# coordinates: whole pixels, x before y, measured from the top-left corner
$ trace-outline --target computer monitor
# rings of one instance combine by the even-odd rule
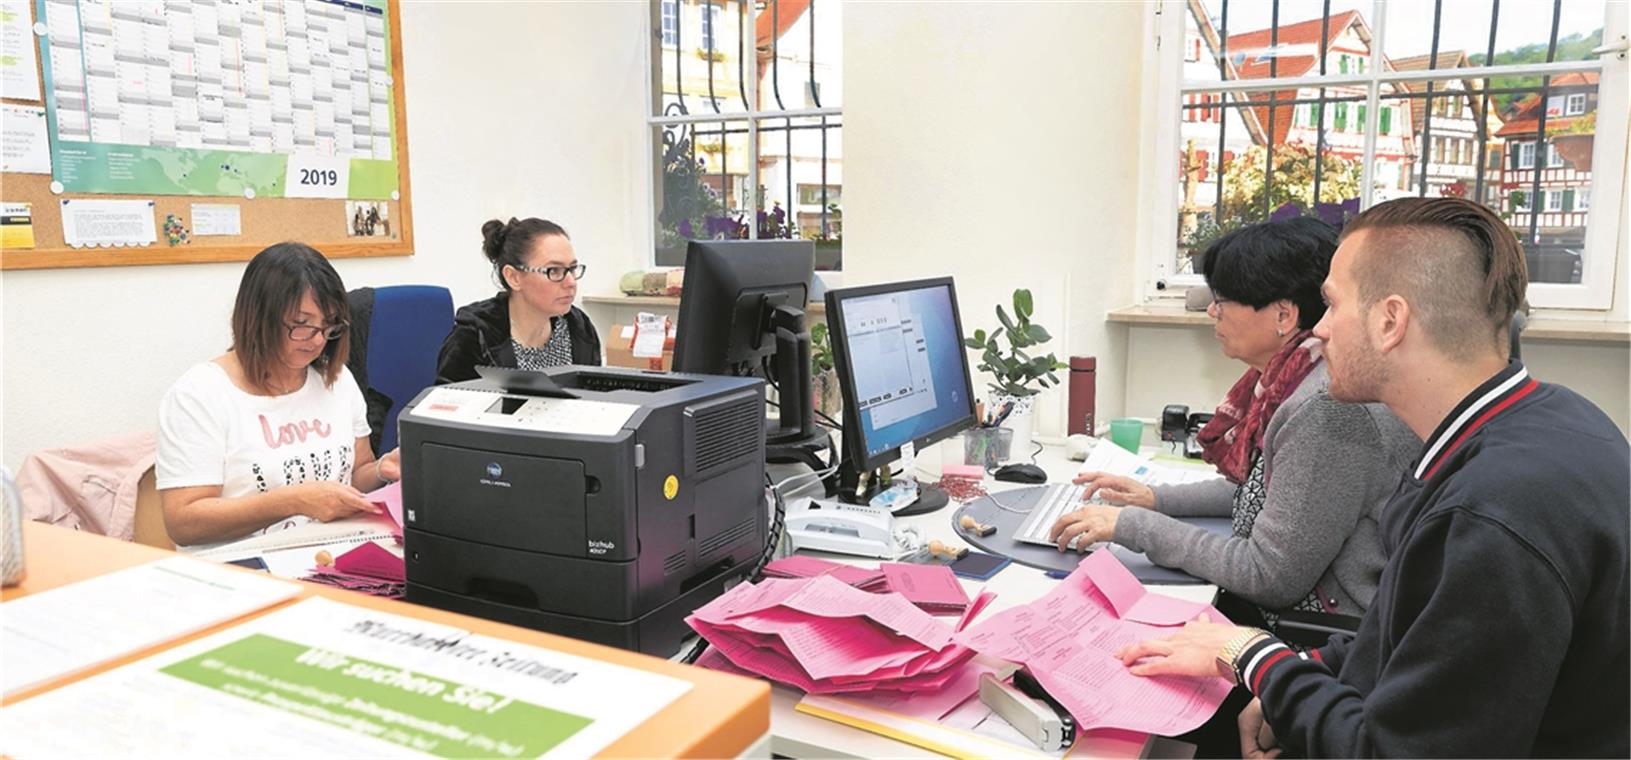
[[[757,375],[765,377],[778,391],[779,418],[767,424],[767,458],[771,461],[799,461],[821,466],[814,454],[827,448],[828,434],[814,424],[810,367],[810,336],[804,321],[813,272],[814,244],[806,240],[755,240],[747,241],[692,241],[688,244],[673,363],[674,371],[718,375]]]
[[[826,293],[827,317],[844,408],[843,438],[847,468],[841,495],[854,500],[869,498],[871,493],[855,494],[853,477],[899,459],[902,446],[927,447],[975,425],[975,405],[953,281],[947,277],[907,282],[833,290]],[[921,514],[945,506],[947,496],[936,488],[920,487],[918,503],[896,510],[896,514]]]

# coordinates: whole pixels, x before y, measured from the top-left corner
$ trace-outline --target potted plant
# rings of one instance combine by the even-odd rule
[[[826,322],[817,322],[810,326],[811,342],[811,368],[815,408],[834,420],[838,420],[841,410],[841,396],[835,370],[830,334]]]
[[[1577,171],[1590,171],[1591,167],[1597,113],[1593,111],[1573,121],[1559,133],[1552,136],[1551,141],[1556,146],[1558,154],[1569,166]]]
[[[1013,317],[1000,304],[995,307],[1000,326],[989,334],[978,328],[972,337],[964,337],[965,347],[982,352],[977,369],[990,374],[992,395],[988,400],[988,413],[994,416],[1012,404],[1002,424],[1014,430],[1015,440],[1029,443],[1032,430],[1032,405],[1040,389],[1060,384],[1055,372],[1068,366],[1053,354],[1034,356],[1027,350],[1051,340],[1051,335],[1044,327],[1029,320],[1033,312],[1032,293],[1027,289],[1015,289],[1012,299]]]

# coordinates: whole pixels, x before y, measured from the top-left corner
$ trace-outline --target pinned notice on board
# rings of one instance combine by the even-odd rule
[[[77,248],[97,246],[131,246],[150,245],[156,242],[155,202],[151,200],[107,200],[63,199],[61,203],[64,240],[70,246]]]
[[[5,203],[0,205],[0,249],[31,249],[35,247],[35,240],[32,226],[31,203]]]
[[[213,235],[232,236],[241,235],[241,217],[240,206],[236,204],[206,204],[196,203],[191,205],[192,225],[192,235],[197,236]]]
[[[32,23],[28,0],[0,0],[0,50],[4,51],[0,56],[0,97],[33,101],[39,101],[41,97],[38,61],[33,37],[31,33]]]
[[[0,106],[0,171],[11,173],[51,174],[52,168],[45,108],[6,104]]]

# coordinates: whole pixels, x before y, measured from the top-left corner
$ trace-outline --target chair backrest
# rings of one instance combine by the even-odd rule
[[[397,447],[397,417],[402,408],[424,389],[434,384],[439,349],[452,327],[454,313],[451,295],[446,287],[422,285],[399,285],[375,288],[373,309],[369,322],[366,355],[369,386],[389,397],[391,404],[385,418],[378,453],[383,454]]]

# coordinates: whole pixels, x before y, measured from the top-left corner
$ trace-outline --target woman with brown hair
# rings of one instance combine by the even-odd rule
[[[399,477],[398,453],[394,451],[375,461],[370,445],[364,398],[345,364],[348,353],[349,306],[341,279],[321,253],[301,243],[285,242],[266,248],[251,260],[240,283],[232,316],[233,345],[225,354],[191,368],[167,392],[160,405],[156,476],[170,538],[183,547],[233,540],[317,520],[326,521],[378,510],[361,495]]]

